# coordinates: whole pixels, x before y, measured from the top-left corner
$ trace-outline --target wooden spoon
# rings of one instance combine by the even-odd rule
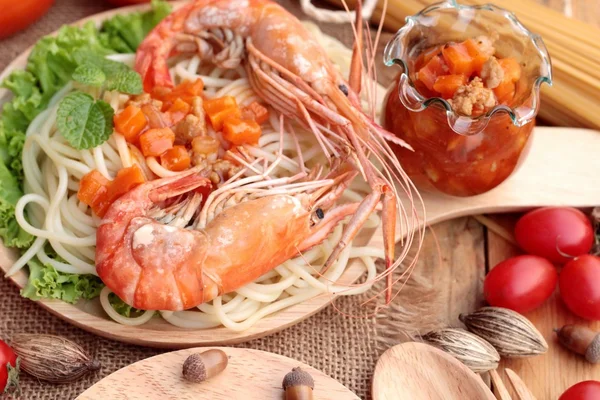
[[[425,218],[419,209],[420,226],[424,218],[428,225],[458,217],[488,213],[513,212],[535,207],[550,206],[568,206],[584,208],[600,205],[600,132],[592,130],[558,127],[536,127],[515,171],[506,181],[492,190],[481,195],[468,197],[452,197],[427,188],[419,187],[426,212]],[[397,239],[404,237],[407,228],[398,224]],[[410,204],[407,199],[403,199],[404,206],[410,211]]]
[[[421,343],[409,342],[394,346],[386,351],[379,359],[376,366],[373,380],[372,393],[373,400],[429,400],[433,399],[446,400],[464,400],[468,399],[487,400],[497,400],[493,394],[480,377],[455,358],[431,346]]]

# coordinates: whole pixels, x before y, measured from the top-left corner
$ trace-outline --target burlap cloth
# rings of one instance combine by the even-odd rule
[[[346,297],[335,302],[339,310],[330,306],[307,320],[280,333],[246,343],[240,346],[277,353],[306,363],[333,377],[364,399],[369,397],[373,369],[381,349],[378,345],[375,318],[349,318],[341,314],[355,314],[360,307],[361,297]],[[102,363],[102,368],[99,372],[70,384],[53,385],[37,381],[26,374],[22,376],[23,399],[58,400],[73,399],[96,382],[109,374],[134,362],[160,353],[164,350],[132,346],[104,339],[72,326],[47,312],[31,301],[20,297],[17,288],[5,279],[0,279],[0,337],[6,340],[16,333],[45,333],[63,335],[80,344]],[[103,0],[57,0],[55,4],[47,15],[28,29],[8,39],[0,41],[0,70],[43,35],[51,32],[63,25],[110,8]],[[347,43],[351,43],[352,37],[349,27],[320,24],[323,30],[336,36]],[[295,0],[281,0],[290,9],[301,16]]]

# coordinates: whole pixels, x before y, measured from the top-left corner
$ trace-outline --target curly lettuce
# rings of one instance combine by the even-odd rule
[[[73,79],[73,75],[83,61],[77,55],[84,51],[100,57],[116,53],[133,53],[151,29],[171,11],[170,5],[165,1],[152,0],[152,11],[118,15],[106,21],[99,30],[91,21],[83,26],[63,26],[55,36],[46,36],[36,43],[28,59],[26,69],[12,72],[0,85],[12,92],[12,99],[3,105],[0,117],[0,238],[6,246],[27,249],[35,239],[21,229],[15,218],[15,205],[23,193],[23,170],[21,158],[27,128],[37,115],[46,109],[51,98],[66,84]],[[70,302],[74,302],[81,298],[90,298],[98,295],[101,285],[97,277],[62,273],[35,260],[30,262],[30,282],[23,292],[23,296],[33,298],[55,298]],[[131,84],[123,72],[107,82],[116,85]],[[75,76],[82,79],[85,69],[80,68]]]
[[[87,274],[83,275],[58,272],[52,265],[43,265],[36,259],[31,259],[28,264],[30,272],[28,283],[21,291],[22,296],[33,300],[48,299],[58,299],[69,303],[74,304],[81,299],[92,299],[98,296],[104,285],[100,279],[96,276]]]
[[[152,5],[153,11],[150,13],[136,13],[117,15],[104,23],[99,36],[101,43],[106,47],[120,53],[133,53],[151,30],[164,18],[171,12],[171,6],[166,2],[153,0]]]

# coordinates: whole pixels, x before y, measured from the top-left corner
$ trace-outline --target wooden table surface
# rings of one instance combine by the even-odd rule
[[[484,277],[488,271],[501,261],[520,252],[516,247],[480,223],[474,218],[468,217],[437,224],[432,227],[434,234],[427,233],[426,241],[418,267],[423,269],[423,275],[432,277],[433,281],[439,290],[442,301],[448,307],[440,309],[440,318],[446,320],[449,325],[462,326],[458,319],[459,313],[471,311],[484,304],[482,293]],[[542,356],[521,360],[516,359],[503,361],[501,367],[511,368],[519,374],[538,400],[556,400],[565,389],[578,382],[591,379],[600,380],[600,365],[590,365],[580,357],[568,352],[557,343],[552,328],[569,323],[582,323],[600,331],[600,322],[592,323],[579,319],[567,311],[556,292],[553,297],[539,309],[526,315],[542,332],[550,346],[548,353]],[[540,3],[562,12],[572,17],[600,27],[600,0],[536,0]],[[511,230],[517,216],[511,215],[485,216]],[[504,381],[508,382],[506,376],[501,372]]]

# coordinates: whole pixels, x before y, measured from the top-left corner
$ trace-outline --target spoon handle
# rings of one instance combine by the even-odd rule
[[[536,400],[536,399],[521,379],[513,370],[506,368],[505,371],[512,386],[520,397],[519,400]]]
[[[504,384],[497,371],[498,370],[492,370],[490,371],[489,371],[492,381],[493,385],[496,390],[498,397],[499,395],[499,400],[512,400],[512,398],[509,393],[508,390]]]
[[[600,187],[597,183],[600,166],[600,132],[594,130],[559,127],[537,127],[533,130],[530,140],[513,174],[504,182],[490,191],[480,195],[468,197],[455,197],[446,195],[429,188],[419,187],[425,214],[421,203],[414,193],[412,201],[403,193],[401,200],[408,213],[408,222],[406,217],[397,223],[396,239],[401,240],[409,231],[423,228],[424,222],[428,225],[463,216],[503,212],[515,212],[543,206],[568,206],[580,208],[594,207],[600,204]],[[414,207],[418,218],[412,219],[411,211]]]

